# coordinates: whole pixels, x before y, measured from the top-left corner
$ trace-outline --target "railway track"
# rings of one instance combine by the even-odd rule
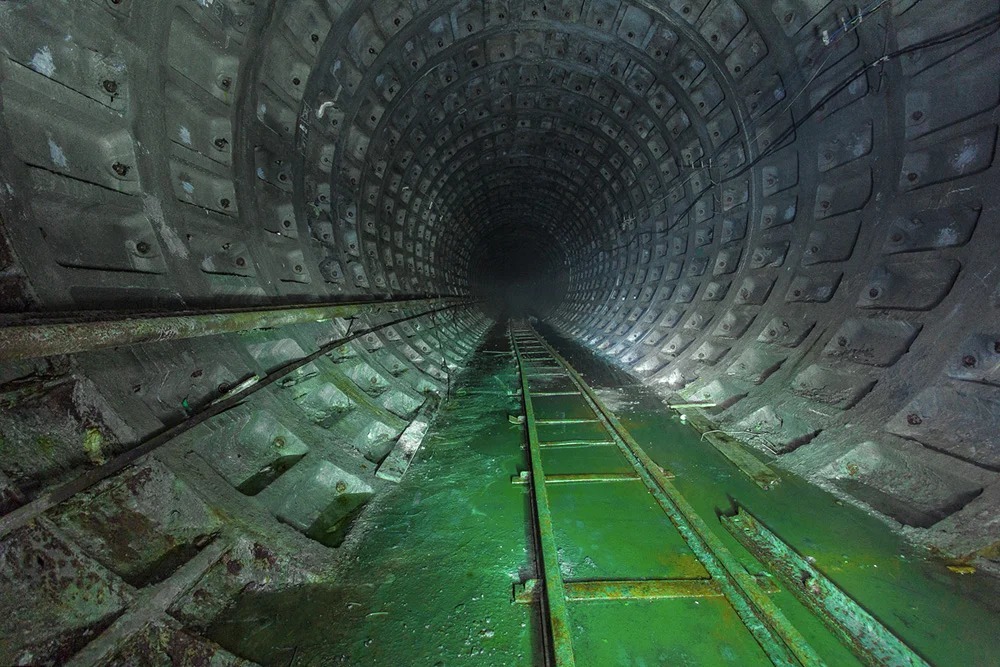
[[[529,466],[514,482],[528,486],[534,523],[538,579],[527,584],[520,600],[541,603],[546,665],[597,664],[578,648],[576,614],[586,605],[623,603],[634,600],[697,599],[727,606],[732,612],[721,617],[738,619],[725,632],[747,635],[742,638],[760,648],[759,662],[780,665],[822,665],[821,658],[771,598],[780,580],[866,665],[926,665],[922,659],[800,557],[743,509],[735,516],[721,518],[726,528],[763,562],[761,569],[772,575],[759,580],[723,544],[672,483],[672,473],[653,462],[575,369],[527,323],[512,322],[508,332],[520,375]],[[581,551],[597,551],[599,563],[588,557],[591,566],[580,568],[572,555]],[[620,534],[621,517],[628,517],[631,534]],[[650,628],[650,632],[669,632],[667,628]],[[579,569],[587,570],[589,576],[576,576]]]

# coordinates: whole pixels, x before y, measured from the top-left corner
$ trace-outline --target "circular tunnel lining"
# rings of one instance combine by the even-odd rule
[[[13,29],[4,41],[4,202],[3,293],[8,310],[209,306],[432,294],[471,295],[536,306],[557,329],[610,358],[671,399],[713,404],[708,419],[779,461],[903,521],[898,504],[912,504],[943,545],[983,546],[997,535],[963,518],[995,506],[1000,395],[996,269],[997,2],[877,2],[855,14],[834,3],[673,0],[669,2],[283,2],[265,11],[235,0],[132,8],[130,3],[76,7],[59,17],[33,6],[3,8]]]

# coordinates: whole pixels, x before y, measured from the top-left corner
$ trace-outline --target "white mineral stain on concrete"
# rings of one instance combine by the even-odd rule
[[[953,158],[953,166],[960,172],[964,172],[969,166],[973,164],[978,156],[978,152],[976,144],[969,139],[965,139],[961,148]]]
[[[155,197],[147,195],[143,199],[144,208],[147,216],[159,232],[160,236],[169,252],[174,255],[182,259],[187,259],[189,256],[188,248],[179,236],[176,231],[166,224],[160,201]]]
[[[49,138],[48,143],[50,154],[50,158],[55,165],[62,168],[68,168],[68,160],[62,148],[51,138]]]
[[[191,145],[191,134],[189,129],[184,126],[180,126],[179,131],[179,136],[182,142],[187,145]]]
[[[43,46],[36,52],[29,63],[29,66],[37,72],[46,76],[50,77],[54,74],[56,70],[51,51],[48,46]]]

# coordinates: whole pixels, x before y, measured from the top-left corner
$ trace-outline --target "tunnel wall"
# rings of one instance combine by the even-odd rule
[[[817,0],[620,2],[422,2],[80,0],[5,4],[0,8],[2,109],[0,295],[6,313],[272,305],[351,298],[465,295],[476,276],[477,244],[497,229],[521,229],[533,239],[559,239],[552,260],[565,262],[569,294],[551,322],[665,394],[719,405],[707,417],[770,456],[907,527],[919,538],[955,554],[987,550],[998,541],[998,348],[996,109],[1000,98],[994,1],[903,0],[860,8]],[[5,510],[129,447],[241,379],[302,356],[353,326],[373,326],[400,313],[365,320],[154,345],[7,366],[3,369]],[[269,443],[286,428],[319,458],[372,482],[361,432],[374,429],[382,447],[413,418],[426,391],[443,391],[489,322],[468,308],[445,320],[426,318],[371,334],[266,395]],[[154,481],[179,475],[213,503],[254,509],[191,442],[195,458],[172,457],[145,477]],[[278,500],[244,521],[261,535],[275,529],[295,541],[303,531],[277,529]],[[205,428],[248,449],[238,420]],[[138,514],[158,527],[155,482]],[[150,541],[163,557],[171,542],[193,544],[197,534]],[[118,555],[102,565],[137,582]],[[311,394],[330,398],[325,408],[302,404]]]
[[[195,420],[215,399],[357,332],[372,331],[338,346],[219,416],[198,424],[153,453],[16,530],[2,532],[0,596],[20,609],[0,622],[0,664],[61,664],[107,629],[116,618],[142,608],[155,586],[175,588],[170,613],[104,656],[109,665],[134,654],[184,664],[212,657],[219,665],[238,662],[198,635],[247,586],[269,591],[330,576],[338,550],[360,508],[392,486],[374,474],[402,431],[430,418],[490,323],[480,312],[442,298],[435,307],[452,308],[423,316],[429,306],[385,305],[366,315],[275,329],[156,343],[0,364],[0,514],[6,515],[119,457],[166,429]],[[322,8],[304,3],[100,1],[11,3],[0,8],[0,98],[3,119],[1,293],[4,323],[91,311],[155,313],[445,295],[411,245],[400,262],[405,281],[392,272],[368,273],[360,234],[333,226],[321,210],[331,192],[318,155],[313,180],[306,184],[301,147],[293,142],[301,96],[288,91],[287,57],[315,66],[316,41],[331,25]],[[226,549],[193,588],[187,573],[216,548]]]
[[[955,552],[997,554],[997,382],[1000,291],[997,286],[996,110],[1000,95],[994,3],[895,2],[846,30],[852,15],[841,4],[775,2],[752,5],[681,3],[678,34],[690,35],[693,53],[677,61],[672,75],[699,112],[678,111],[699,135],[681,151],[685,162],[715,166],[693,171],[670,190],[672,216],[656,217],[585,270],[557,320],[561,329],[640,377],[674,402],[703,401],[719,406],[705,413],[716,427],[776,458],[783,464],[911,528],[914,536]],[[953,38],[953,32],[993,14],[992,26],[969,37]],[[745,135],[732,144],[719,143],[736,131]],[[702,109],[705,96],[712,96],[713,111]]]

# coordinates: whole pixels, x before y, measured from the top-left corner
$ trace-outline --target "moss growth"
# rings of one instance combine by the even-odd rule
[[[103,465],[107,460],[103,452],[104,437],[98,429],[93,427],[87,429],[84,435],[83,442],[83,447],[90,461],[96,466]]]

